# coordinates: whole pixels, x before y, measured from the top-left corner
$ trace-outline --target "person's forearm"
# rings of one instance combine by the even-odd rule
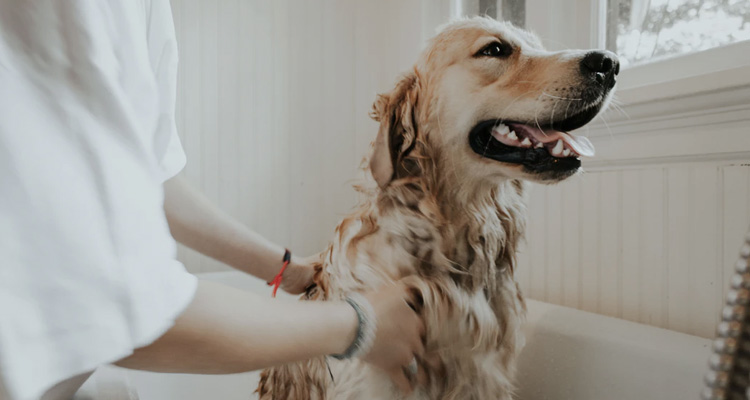
[[[220,210],[201,194],[193,188],[181,177],[175,177],[165,183],[165,211],[171,232],[177,241],[208,256],[265,280],[270,281],[279,271],[284,248],[272,243]]]
[[[345,302],[290,302],[266,299],[223,285],[201,281],[194,299],[168,332],[149,346],[138,349],[130,356],[115,364],[127,368],[163,372],[219,374],[244,372],[295,361],[305,360],[318,356],[343,353],[354,340],[357,327],[356,312]]]

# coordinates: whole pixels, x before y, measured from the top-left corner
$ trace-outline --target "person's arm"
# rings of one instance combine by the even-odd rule
[[[175,177],[164,183],[165,197],[165,213],[172,234],[177,241],[201,253],[266,281],[272,280],[279,271],[281,267],[284,248],[274,244],[220,210],[204,196],[192,187],[181,177]],[[285,271],[281,288],[291,293],[301,293],[311,282],[313,271],[310,267],[310,259],[293,256],[290,264]]]
[[[162,372],[215,374],[238,373],[326,355],[344,353],[354,340],[357,327],[357,317],[353,308],[344,302],[289,302],[262,298],[250,293],[215,283],[200,281],[195,298],[167,333],[148,346],[138,349],[130,356],[116,363],[121,367]],[[423,327],[419,316],[406,304],[406,293],[403,287],[394,285],[366,295],[373,307],[378,321],[374,345],[365,360],[388,372],[401,388],[408,391],[413,382],[405,376],[403,369],[415,355],[419,357],[423,352],[421,338]]]

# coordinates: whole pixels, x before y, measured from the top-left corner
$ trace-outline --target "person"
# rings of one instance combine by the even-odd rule
[[[177,51],[170,6],[167,0],[122,1],[116,0],[78,0],[69,2],[0,0],[0,303],[0,399],[68,399],[97,366],[113,362],[125,367],[152,371],[214,374],[242,372],[325,355],[358,356],[389,373],[400,387],[408,391],[414,380],[405,366],[422,353],[421,321],[409,305],[405,288],[395,284],[360,296],[357,301],[293,302],[274,300],[194,278],[175,257],[176,240],[266,281],[278,274],[285,251],[219,211],[177,175],[186,162],[176,131],[174,113],[176,91]],[[282,289],[299,294],[312,280],[311,259],[292,257],[282,276]],[[365,347],[361,333],[366,327],[375,336]]]

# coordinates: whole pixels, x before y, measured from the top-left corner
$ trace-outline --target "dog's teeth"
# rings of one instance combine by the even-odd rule
[[[502,135],[507,135],[508,131],[509,133],[509,129],[506,125],[502,124],[499,124],[493,128],[494,131]]]
[[[568,149],[564,149],[562,153],[562,154],[564,157],[568,157],[570,154],[570,150]]]
[[[525,138],[521,143],[521,145],[528,147],[531,146],[531,140],[530,142],[529,138]]]
[[[563,144],[562,140],[558,140],[558,141],[552,151],[552,154],[555,155],[559,155],[562,153],[563,149]]]
[[[497,127],[493,128],[493,132],[503,136],[507,136],[508,132],[509,134],[509,130],[507,127],[503,126],[504,127]]]
[[[536,144],[535,148],[540,148],[544,147],[544,144],[541,142],[540,142]]]
[[[508,135],[509,138],[513,140],[518,140],[518,138],[515,132],[514,131],[510,131],[510,133]]]

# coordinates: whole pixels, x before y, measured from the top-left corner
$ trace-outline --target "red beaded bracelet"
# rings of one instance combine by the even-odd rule
[[[281,284],[284,272],[291,260],[291,252],[286,248],[283,258],[283,263],[282,267],[279,272],[274,278],[273,280],[267,283],[269,286],[273,286],[272,297],[276,297],[277,292]]]

